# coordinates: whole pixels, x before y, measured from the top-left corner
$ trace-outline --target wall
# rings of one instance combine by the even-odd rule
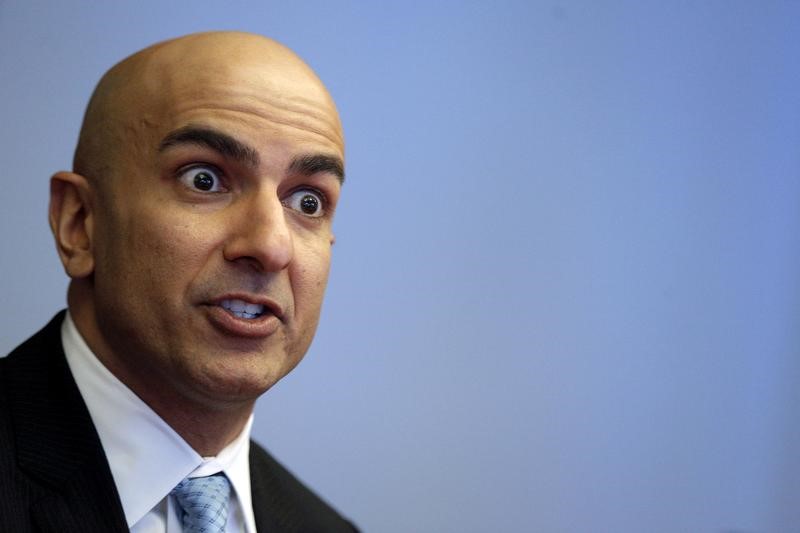
[[[4,205],[0,213],[0,298],[8,311],[0,332],[0,352],[6,353],[64,306],[65,282],[46,225],[47,177],[69,165],[83,109],[96,79],[114,62],[147,44],[194,30],[236,28],[269,34],[301,53],[326,81],[341,109],[348,142],[348,178],[336,223],[337,239],[329,291],[317,340],[301,367],[259,401],[255,437],[368,532],[796,532],[800,521],[799,321],[800,311],[800,3],[787,1],[619,2],[145,2],[0,2],[0,148]]]

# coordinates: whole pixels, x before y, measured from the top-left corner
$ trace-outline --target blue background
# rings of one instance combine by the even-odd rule
[[[800,27],[799,1],[543,2],[155,2],[135,2],[0,2],[0,155],[2,166],[0,297],[6,311],[0,331],[0,351],[7,352],[63,307],[66,284],[46,223],[48,177],[69,165],[85,103],[100,74],[124,56],[157,40],[206,29],[242,29],[270,35],[293,48],[317,70],[339,104],[348,143],[348,179],[336,223],[337,237],[331,281],[318,336],[303,365],[259,401],[254,435],[299,475],[369,532],[800,532]]]

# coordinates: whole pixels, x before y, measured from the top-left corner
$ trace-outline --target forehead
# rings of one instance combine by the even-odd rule
[[[196,54],[177,53],[161,54],[148,62],[142,72],[138,117],[132,117],[133,123],[147,129],[138,133],[159,139],[173,131],[191,124],[207,126],[248,138],[255,145],[278,144],[305,149],[321,150],[343,155],[344,147],[340,122],[334,103],[312,71],[296,58],[271,55],[262,50],[230,51],[214,50]]]

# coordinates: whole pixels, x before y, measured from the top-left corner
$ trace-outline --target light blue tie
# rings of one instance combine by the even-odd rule
[[[184,533],[224,533],[228,512],[228,502],[230,490],[230,481],[221,473],[206,477],[187,478],[177,485],[171,492],[176,498],[183,511],[182,523]]]

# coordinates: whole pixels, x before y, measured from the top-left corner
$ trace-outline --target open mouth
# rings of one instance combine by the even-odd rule
[[[249,303],[242,300],[234,299],[225,299],[220,302],[220,306],[227,310],[236,317],[244,319],[255,319],[265,314],[266,310],[265,305]]]

